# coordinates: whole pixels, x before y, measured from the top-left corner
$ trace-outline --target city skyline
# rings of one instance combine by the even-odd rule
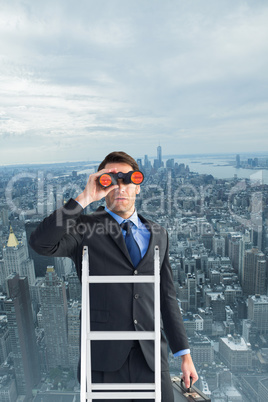
[[[102,159],[104,155],[115,149],[123,150],[139,158],[164,140],[163,154],[233,153],[254,152],[268,149],[266,88],[267,84],[268,4],[260,0],[254,2],[244,1],[217,3],[211,0],[200,2],[179,0],[162,3],[136,1],[132,4],[117,0],[106,2],[81,1],[78,5],[72,1],[68,2],[58,1],[57,6],[51,1],[39,3],[27,1],[1,4],[0,123],[1,150],[0,165],[23,163],[44,163]]]
[[[215,178],[211,173],[213,166],[207,159],[204,165],[210,169],[210,174],[193,172],[189,166],[173,159],[163,161],[162,150],[158,145],[153,162],[147,156],[137,161],[147,177],[137,202],[137,209],[146,219],[152,219],[165,228],[169,235],[169,256],[178,302],[182,310],[184,323],[189,339],[191,353],[201,379],[196,386],[214,401],[231,394],[236,396],[238,401],[266,400],[267,384],[262,380],[267,377],[268,357],[266,348],[268,336],[268,284],[266,274],[268,265],[268,234],[267,230],[268,214],[268,185],[262,182],[261,166],[268,167],[268,159],[254,158],[248,159],[233,157],[231,165],[222,165],[223,170],[235,169],[246,173],[251,172],[250,180],[241,180],[236,177],[224,180]],[[18,345],[18,338],[11,344],[13,329],[19,328],[19,315],[16,321],[8,319],[7,303],[16,303],[5,290],[7,275],[15,271],[22,281],[29,283],[29,294],[27,299],[32,303],[31,316],[34,320],[36,342],[40,361],[41,381],[35,388],[37,394],[34,401],[38,402],[44,397],[60,394],[65,402],[79,396],[79,386],[76,380],[76,368],[79,357],[79,320],[81,293],[80,282],[71,260],[66,258],[53,258],[49,261],[40,255],[33,254],[29,244],[29,236],[43,218],[75,196],[87,179],[86,164],[73,164],[53,165],[29,169],[30,175],[19,173],[20,180],[11,181],[21,169],[4,167],[0,182],[1,195],[0,220],[2,255],[0,259],[0,310],[3,304],[0,320],[0,362],[2,373],[0,377],[0,399],[4,392],[9,394],[8,402],[15,402],[17,394],[22,392],[14,383],[19,370],[11,374],[16,360],[12,359],[11,346],[14,353]],[[179,361],[170,352],[169,359],[171,376],[179,374]],[[85,208],[85,214],[89,214],[103,204],[104,199]],[[12,183],[11,200],[6,197],[5,188],[8,182]],[[250,386],[251,380],[256,384],[254,397]],[[22,330],[19,336],[23,337],[28,330]],[[44,183],[38,186],[38,180]],[[62,338],[59,343],[54,340]]]

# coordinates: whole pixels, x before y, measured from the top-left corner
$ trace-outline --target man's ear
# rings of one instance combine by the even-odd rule
[[[137,185],[136,188],[136,194],[139,194],[140,192],[140,185]]]

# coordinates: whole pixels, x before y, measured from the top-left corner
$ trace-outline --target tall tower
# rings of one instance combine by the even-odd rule
[[[37,346],[32,312],[29,289],[28,281],[27,277],[22,277],[20,278],[18,274],[12,274],[7,278],[8,298],[4,303],[8,321],[8,327],[10,332],[12,352],[13,352],[14,366],[18,394],[25,395],[29,399],[32,395],[32,389],[37,385],[41,378],[40,371],[39,358]]]
[[[35,273],[37,277],[40,277],[45,276],[47,266],[53,266],[55,261],[54,257],[46,256],[42,256],[38,254],[30,247],[28,247],[29,252],[29,256],[34,262]],[[28,244],[30,237],[31,233],[35,230],[40,222],[41,221],[36,221],[32,222],[27,222],[25,225],[25,229],[27,241]]]
[[[238,153],[236,156],[236,168],[240,168],[241,166],[240,160],[240,156]]]
[[[262,295],[266,294],[266,264],[265,255],[256,248],[252,248],[251,250],[246,250],[244,257],[244,269],[242,281],[242,288],[245,295],[253,295],[258,294]]]
[[[69,356],[69,362],[71,367],[72,365],[75,375],[77,372],[77,365],[79,360],[79,356],[80,350],[79,352],[80,336],[80,317],[81,305],[78,301],[74,301],[68,308],[68,334]]]
[[[67,301],[65,283],[58,278],[53,267],[48,265],[45,279],[40,289],[41,307],[43,324],[45,336],[45,341],[47,349],[47,354],[48,364],[51,369],[59,366],[65,367],[69,367],[68,350],[67,323]]]
[[[197,302],[196,283],[196,279],[194,275],[188,273],[187,276],[186,283],[187,281],[188,295],[188,309],[191,311],[196,311],[197,306]]]
[[[159,165],[160,168],[162,165],[162,149],[160,145],[157,147],[157,158]]]
[[[18,273],[20,277],[21,276],[27,276],[29,285],[34,285],[36,279],[35,274],[33,260],[29,259],[27,249],[23,244],[18,241],[13,231],[12,227],[10,227],[10,232],[7,244],[3,249],[3,258],[4,264],[5,278],[14,273]]]
[[[239,271],[239,261],[240,249],[241,245],[240,243],[242,236],[240,235],[233,235],[232,235],[230,240],[229,238],[229,255],[228,255],[232,263],[233,267],[238,274]]]
[[[213,238],[213,250],[215,254],[221,256],[221,257],[225,257],[225,238],[222,236],[218,235],[214,235]]]

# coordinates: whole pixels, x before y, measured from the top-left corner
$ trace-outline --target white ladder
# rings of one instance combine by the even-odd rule
[[[81,327],[81,353],[80,402],[92,402],[93,397],[96,399],[153,399],[157,402],[161,402],[161,341],[160,318],[160,264],[159,247],[155,245],[154,256],[154,275],[150,276],[136,275],[122,276],[89,276],[88,246],[84,246],[83,250],[82,269],[82,318]],[[154,331],[90,331],[90,308],[89,283],[154,283]],[[154,340],[155,368],[155,383],[125,383],[121,384],[103,383],[92,383],[91,368],[91,341],[94,340]]]

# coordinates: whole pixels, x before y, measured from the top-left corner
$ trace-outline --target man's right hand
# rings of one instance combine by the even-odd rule
[[[98,179],[102,174],[107,173],[117,173],[117,168],[112,168],[114,169],[103,169],[99,171],[96,173],[90,175],[88,181],[84,190],[75,200],[79,202],[82,206],[84,208],[94,201],[97,201],[104,197],[111,191],[118,187],[118,185],[113,185],[107,188],[104,188],[99,184]]]

